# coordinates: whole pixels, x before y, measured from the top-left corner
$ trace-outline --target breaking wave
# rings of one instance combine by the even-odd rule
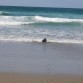
[[[39,16],[35,16],[35,19],[39,21],[48,22],[61,23],[66,23],[77,22],[75,23],[79,22],[78,23],[82,22],[83,24],[83,19],[75,19],[63,18],[57,18],[45,17]]]
[[[2,11],[0,11],[0,16],[3,16],[8,15],[6,16],[12,15],[8,12]]]
[[[45,23],[50,23],[48,24],[53,23],[60,23],[58,24],[62,23],[66,24],[67,23],[71,23],[69,24],[74,23],[79,23],[79,24],[83,23],[83,19],[76,19],[62,18],[55,18],[57,17],[54,18],[50,17],[36,16],[0,16],[0,25],[20,25],[24,24],[22,25],[27,24],[35,24],[42,23],[40,24]]]

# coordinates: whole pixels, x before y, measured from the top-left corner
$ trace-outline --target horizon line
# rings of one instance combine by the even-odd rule
[[[17,6],[13,5],[0,5],[0,6],[11,7],[31,7],[35,8],[33,7],[38,8],[38,7],[41,8],[60,8],[64,9],[62,8],[69,9],[83,9],[83,8],[79,8],[71,7],[54,7],[42,6],[23,6],[17,5],[19,6],[15,5]]]

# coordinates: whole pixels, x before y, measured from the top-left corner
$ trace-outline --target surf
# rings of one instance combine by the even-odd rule
[[[75,23],[81,23],[79,22],[83,23],[83,19],[76,19],[64,18],[57,18],[45,17],[39,16],[35,16],[35,19],[41,22],[47,22],[60,23],[68,23],[75,22],[73,23],[77,22]]]
[[[69,24],[73,23],[76,23],[83,24],[83,19],[74,19],[66,18],[62,18],[54,17],[56,18],[50,17],[36,16],[0,16],[0,25],[22,25],[35,24],[36,24],[40,23],[38,24],[42,23],[41,24],[45,23],[43,24],[47,23],[51,24],[52,23],[57,24],[61,24],[64,23],[62,24],[71,23]]]
[[[26,37],[28,38],[22,37],[13,37],[15,38],[9,37],[0,37],[0,42],[16,42],[20,43],[25,42],[23,43],[33,42],[37,42],[42,43],[42,38],[32,38],[28,37],[30,38]],[[56,43],[69,44],[83,44],[83,40],[71,39],[51,39],[47,38],[47,43]]]
[[[4,11],[0,11],[0,16],[9,16],[12,15],[8,12]]]

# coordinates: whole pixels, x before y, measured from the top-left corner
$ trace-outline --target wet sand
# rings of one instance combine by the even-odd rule
[[[71,44],[66,44],[48,43],[35,43],[37,42],[31,43],[18,43],[12,42],[14,43],[8,42],[0,42],[0,75],[0,83],[83,83],[83,45]]]
[[[4,42],[0,43],[0,72],[13,72],[22,73],[39,74],[72,74],[83,75],[83,45],[66,44],[49,43],[34,43],[36,42],[32,43],[17,43],[5,42],[3,43]]]

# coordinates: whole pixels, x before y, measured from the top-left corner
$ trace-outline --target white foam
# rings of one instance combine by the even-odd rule
[[[6,21],[2,21],[1,20],[0,25],[20,25],[27,24],[31,24],[35,22],[12,22]]]
[[[83,44],[83,40],[70,39],[57,39],[53,40],[49,40],[49,42],[53,42],[60,43],[65,43],[78,44]]]
[[[71,22],[83,23],[83,19],[76,19],[62,18],[54,18],[50,17],[36,16],[0,16],[0,25],[17,25],[28,24],[41,23],[45,23],[49,22],[56,23],[73,23]]]
[[[18,38],[8,37],[0,37],[0,41],[9,42],[41,42],[41,39],[35,38],[30,38],[18,37],[20,38],[16,37]]]
[[[17,25],[30,24],[35,23],[30,21],[29,21],[27,16],[0,16],[0,25]]]
[[[50,22],[63,23],[76,22],[83,22],[83,19],[75,19],[63,18],[57,18],[45,17],[39,16],[35,16],[35,19],[39,21],[46,22]]]
[[[21,37],[0,37],[0,41],[7,42],[42,42],[42,38],[35,38],[25,37],[27,38]],[[68,44],[66,43],[71,44],[69,43],[74,44],[83,44],[83,40],[79,40],[73,39],[74,40],[68,39],[53,39],[55,40],[51,39],[47,39],[47,42],[54,43],[64,43]]]

